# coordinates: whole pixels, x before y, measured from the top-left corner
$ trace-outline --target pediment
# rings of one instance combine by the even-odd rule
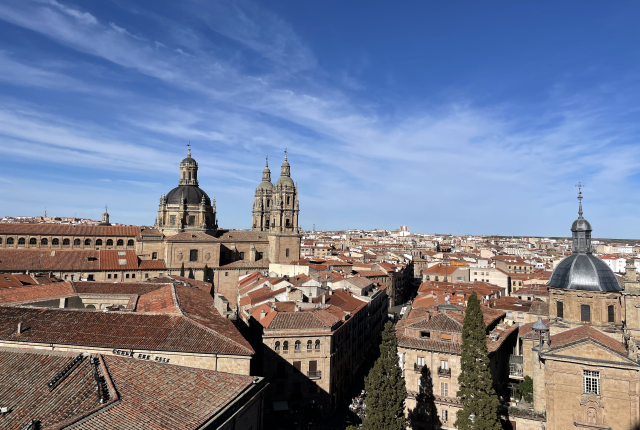
[[[620,351],[616,351],[611,348],[592,339],[584,339],[572,344],[566,345],[556,348],[552,348],[544,353],[565,356],[581,359],[614,362],[628,365],[630,364],[637,365],[636,362],[628,358],[628,356]]]

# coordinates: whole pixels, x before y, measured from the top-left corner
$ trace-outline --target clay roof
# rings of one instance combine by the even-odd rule
[[[73,295],[74,291],[73,286],[67,282],[61,282],[42,285],[34,285],[6,288],[0,288],[0,304],[5,304],[55,298],[63,296]]]
[[[461,267],[455,266],[443,265],[439,263],[429,268],[425,269],[421,271],[422,274],[435,275],[443,275],[448,276],[452,274],[456,270]]]
[[[591,327],[585,325],[553,335],[550,339],[551,343],[551,351],[568,345],[590,340],[616,352],[625,356],[627,356],[627,351],[622,343]]]
[[[350,284],[358,288],[363,289],[368,287],[372,285],[372,281],[366,278],[357,276],[359,277],[354,277],[346,278],[345,281]]]
[[[331,313],[323,310],[309,310],[311,311],[299,312],[278,312],[267,328],[276,330],[289,329],[330,329],[334,324],[340,320]]]
[[[366,306],[367,303],[354,297],[352,293],[338,290],[334,290],[331,295],[327,294],[325,297],[325,303],[339,308],[346,312],[354,313]]]
[[[74,428],[82,430],[132,430],[141,428],[173,430],[196,429],[231,403],[254,383],[254,377],[114,356],[96,356],[98,375],[105,379],[109,397],[103,405],[98,402],[97,387],[94,377],[94,367],[87,356],[75,366],[62,381],[50,392],[48,382],[72,361],[75,355],[53,352],[27,352],[0,348],[0,398],[11,398],[11,412],[0,416],[0,426],[6,430],[25,429],[31,418],[39,419],[41,428],[60,428],[75,423]]]
[[[250,299],[248,303],[253,304],[257,304],[267,300],[273,297],[278,294],[286,292],[286,288],[278,289],[279,290],[268,289],[266,286],[247,293],[247,297]]]
[[[16,276],[9,274],[0,274],[0,288],[15,287],[22,286],[23,284]]]
[[[16,279],[20,281],[23,285],[34,285],[39,283],[30,276],[31,275],[25,274],[15,274],[17,275],[13,275]]]
[[[163,287],[163,284],[142,282],[134,283],[118,283],[96,282],[73,282],[73,285],[77,293],[99,294],[132,294],[143,295]]]
[[[357,270],[357,272],[360,276],[365,277],[373,277],[388,276],[388,274],[386,271],[366,270]]]
[[[15,223],[0,223],[0,235],[31,235],[54,236],[105,236],[119,237],[123,236],[130,237],[138,236],[140,232],[140,227],[132,226],[103,226],[81,225],[47,224]]]
[[[158,350],[211,353],[250,355],[254,353],[248,343],[233,326],[232,322],[221,316],[213,307],[213,299],[208,292],[178,285],[175,287],[178,303],[183,315],[154,314],[145,314],[125,312],[99,312],[57,309],[0,308],[0,339],[16,341],[78,345],[113,348]],[[22,333],[17,335],[15,327],[22,321],[26,330]]]
[[[33,271],[95,271],[100,270],[99,259],[99,251],[91,250],[58,251],[44,250],[6,250],[0,250],[0,271],[22,271],[26,270]]]
[[[108,250],[106,251],[100,251],[99,256],[99,266],[100,270],[108,270],[112,271],[125,270],[138,270],[138,257],[134,251],[124,251]]]
[[[140,260],[139,267],[140,270],[151,270],[166,269],[166,266],[164,260]]]
[[[138,299],[136,307],[136,312],[145,312],[169,314],[179,314],[180,310],[177,305],[174,295],[173,286],[171,285],[166,285],[154,291],[141,295]]]

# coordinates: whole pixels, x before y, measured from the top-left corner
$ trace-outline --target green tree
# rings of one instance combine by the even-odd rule
[[[531,377],[527,375],[524,378],[523,382],[519,384],[518,390],[525,402],[532,403],[533,401],[533,381]]]
[[[180,276],[183,277],[185,276],[185,274],[184,261],[181,265],[180,272]]]
[[[203,280],[204,282],[208,282],[208,274],[209,270],[208,265],[205,264],[204,270],[203,273]]]
[[[380,346],[380,355],[365,380],[365,388],[366,392],[365,405],[366,417],[362,426],[367,430],[405,430],[407,425],[404,412],[405,400],[407,395],[405,381],[398,363],[397,344],[394,324],[387,321],[382,334],[382,342]]]
[[[468,301],[463,326],[461,353],[461,372],[458,378],[459,388],[457,395],[463,406],[457,413],[457,419],[455,425],[459,430],[500,430],[501,426],[497,412],[499,401],[493,387],[486,338],[486,327],[479,301],[474,291]]]

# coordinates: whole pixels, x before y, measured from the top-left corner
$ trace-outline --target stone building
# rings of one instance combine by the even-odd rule
[[[510,415],[516,418],[518,429],[539,429],[542,424],[549,430],[580,429],[629,429],[640,424],[640,369],[637,340],[640,329],[637,310],[640,306],[635,270],[630,270],[623,289],[610,268],[593,254],[591,240],[592,226],[583,216],[580,193],[579,217],[572,225],[572,254],[558,264],[549,281],[549,319],[539,318],[536,323],[523,326],[520,335],[520,352],[510,361],[522,363],[523,374],[532,376],[534,383],[533,412],[513,410]]]

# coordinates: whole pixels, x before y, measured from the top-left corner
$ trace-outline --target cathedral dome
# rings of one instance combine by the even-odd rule
[[[205,203],[207,205],[211,205],[211,201],[207,194],[203,190],[197,186],[187,185],[181,185],[171,190],[166,196],[167,204],[180,204],[182,198],[186,199],[186,204],[195,205],[200,204],[204,195]]]
[[[616,277],[611,269],[602,260],[591,254],[575,253],[560,262],[553,272],[552,276],[547,285],[551,287],[580,290],[597,291],[621,291],[622,289]]]
[[[555,269],[547,285],[551,287],[580,290],[595,291],[621,291],[622,289],[615,275],[609,266],[592,254],[591,239],[592,228],[589,222],[583,218],[583,214],[581,202],[583,198],[580,190],[578,198],[580,202],[578,211],[579,217],[573,223],[571,228],[572,234],[572,255],[562,260]]]
[[[180,165],[195,165],[197,164],[195,160],[190,156],[187,157],[181,161]]]
[[[288,186],[294,188],[295,186],[293,181],[290,176],[290,165],[288,162],[286,150],[285,151],[285,158],[282,164],[281,169],[281,175],[276,183],[276,187],[281,187]]]
[[[257,189],[259,191],[267,191],[272,192],[274,188],[273,184],[271,182],[271,172],[268,166],[268,159],[267,159],[265,168],[263,170],[262,180]]]
[[[293,188],[294,187],[294,183],[292,179],[290,177],[286,176],[281,176],[278,180],[276,184],[276,187],[283,186],[288,186]]]

